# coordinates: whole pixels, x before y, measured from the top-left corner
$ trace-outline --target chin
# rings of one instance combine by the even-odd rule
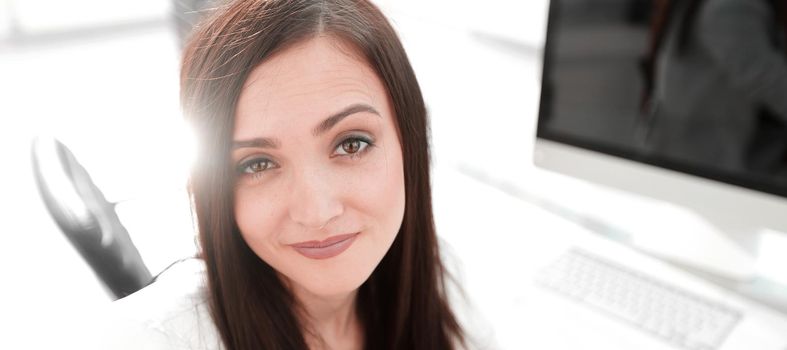
[[[334,285],[306,286],[302,286],[311,294],[321,297],[325,298],[342,297],[355,292],[359,288],[361,284],[354,285]]]
[[[307,297],[315,297],[329,299],[343,297],[356,291],[364,281],[358,283],[343,279],[339,281],[333,280],[333,281],[322,278],[311,278],[304,276],[302,271],[301,275],[295,276],[279,273],[279,277],[284,283],[286,287],[296,298]]]
[[[332,274],[323,274],[316,278],[311,278],[304,281],[298,281],[301,287],[305,289],[311,294],[325,298],[342,297],[346,296],[357,291],[360,286],[367,280],[373,269],[373,268],[367,272],[365,268],[363,271],[357,270],[350,272],[344,271],[340,273]]]
[[[311,294],[324,297],[336,297],[345,295],[355,292],[368,278],[373,270],[373,268],[360,271],[356,267],[355,271],[345,271],[329,273],[323,272],[315,272],[303,279],[294,281]]]

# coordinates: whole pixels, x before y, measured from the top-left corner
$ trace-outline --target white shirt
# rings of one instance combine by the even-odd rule
[[[109,317],[110,321],[103,341],[113,349],[166,349],[213,350],[223,349],[218,332],[209,313],[207,301],[204,262],[197,259],[189,259],[174,265],[159,276],[155,282],[139,291],[113,303]]]

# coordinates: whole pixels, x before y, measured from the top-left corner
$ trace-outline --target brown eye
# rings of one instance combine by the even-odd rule
[[[275,167],[274,163],[270,160],[261,158],[259,159],[253,159],[246,162],[240,165],[238,171],[244,174],[255,174],[260,173]]]
[[[334,151],[334,155],[354,157],[362,155],[368,148],[368,147],[373,146],[373,142],[365,137],[355,136],[346,139],[337,145]]]
[[[253,172],[260,172],[265,170],[269,167],[269,163],[266,161],[262,161],[264,162],[255,162],[251,164],[250,165],[250,170]]]
[[[356,139],[352,139],[346,141],[342,143],[342,148],[344,152],[348,154],[352,154],[356,153],[360,150],[361,146],[361,141]]]

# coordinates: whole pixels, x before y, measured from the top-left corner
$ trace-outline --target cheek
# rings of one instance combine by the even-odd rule
[[[237,189],[235,196],[235,216],[236,222],[243,238],[247,243],[255,252],[261,258],[266,261],[272,258],[275,248],[276,237],[275,236],[277,221],[276,222],[277,212],[282,210],[275,204],[280,203],[276,194],[265,193],[267,194],[258,193],[253,189]]]
[[[354,206],[376,220],[387,233],[395,234],[401,225],[405,203],[405,194],[402,155],[397,142],[379,145],[377,161],[367,167],[358,178],[358,182],[353,191],[363,202]]]

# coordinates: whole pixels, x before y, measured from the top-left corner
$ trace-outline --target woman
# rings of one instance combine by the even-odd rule
[[[187,301],[163,307],[169,311],[133,332],[149,339],[134,346],[156,347],[252,349],[453,349],[465,346],[464,335],[447,300],[431,208],[426,113],[418,83],[395,32],[377,8],[366,1],[348,0],[236,0],[222,7],[195,32],[185,48],[181,76],[182,103],[185,114],[195,127],[200,147],[189,185],[198,226],[202,260],[206,268],[206,289],[190,295]],[[134,311],[145,299],[145,292],[166,281],[160,281],[121,302],[120,308]]]

